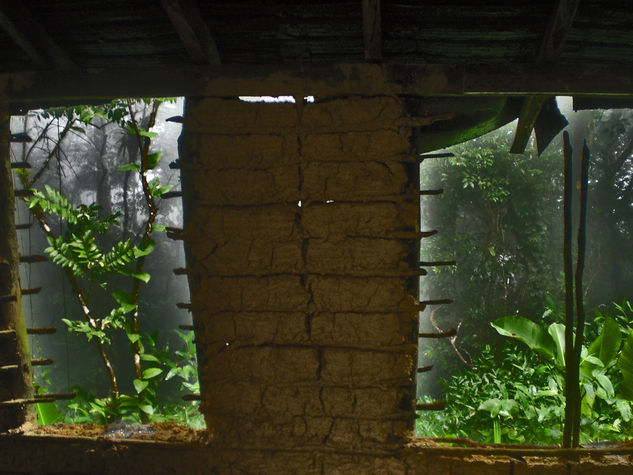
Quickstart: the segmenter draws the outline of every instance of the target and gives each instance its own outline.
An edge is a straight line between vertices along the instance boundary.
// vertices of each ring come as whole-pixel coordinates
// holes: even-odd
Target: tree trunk
[[[17,369],[0,372],[0,402],[0,423],[0,433],[18,427],[26,422],[34,422],[35,415],[32,404],[7,404],[6,401],[14,401],[18,399],[32,399],[34,395],[30,357],[26,327],[22,309],[19,276],[19,257],[17,237],[14,218],[15,204],[9,156],[9,114],[7,101],[0,97],[0,330],[4,331],[0,340],[0,366],[17,365]]]

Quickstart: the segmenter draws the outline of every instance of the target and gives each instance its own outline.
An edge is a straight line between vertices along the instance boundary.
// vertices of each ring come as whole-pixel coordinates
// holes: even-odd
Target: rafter
[[[214,40],[206,24],[202,19],[196,0],[161,0],[163,8],[167,14],[179,36],[181,41],[192,61],[196,64],[217,65],[221,64],[220,57]]]
[[[382,60],[381,9],[381,0],[362,0],[363,25],[364,47],[364,51],[365,59],[369,61],[378,61]]]
[[[67,72],[32,72],[0,74],[0,95],[6,95],[13,108],[20,105],[34,105],[38,106],[86,103],[120,97],[127,97],[275,95],[300,94],[325,97],[343,95],[373,95],[377,94],[427,96],[497,95],[516,96],[543,95],[547,97],[558,95],[576,95],[633,97],[633,67],[623,66],[617,70],[605,65],[565,66],[546,66],[536,69],[533,64],[493,65],[455,67],[434,64],[412,65],[353,63],[325,66],[287,65],[242,65],[215,67],[177,67],[122,69],[107,69]]]
[[[536,59],[537,64],[558,62],[577,11],[579,0],[558,0],[549,20],[548,25],[540,45]],[[524,99],[510,152],[518,154],[523,153],[527,145],[532,131],[537,123],[543,105],[552,98],[531,96]],[[539,143],[539,153],[544,147]],[[553,130],[551,134],[545,134],[546,136],[555,135]],[[557,134],[561,129],[555,131]],[[547,143],[552,139],[550,137]]]
[[[552,13],[537,56],[537,63],[546,62],[557,62],[561,56],[568,34],[571,29],[577,10],[579,0],[558,0]]]
[[[51,68],[59,71],[77,69],[71,57],[48,33],[24,6],[22,2],[3,2],[0,6],[0,26],[13,40],[20,49],[35,63],[36,67],[43,69]]]

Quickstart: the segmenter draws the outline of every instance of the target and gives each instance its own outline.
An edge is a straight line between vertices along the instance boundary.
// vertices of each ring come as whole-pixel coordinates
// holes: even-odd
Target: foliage
[[[65,409],[63,417],[65,423],[85,423],[89,422],[104,423],[119,419],[129,422],[152,422],[171,421],[188,425],[195,428],[204,428],[204,419],[198,411],[199,402],[185,403],[172,400],[163,401],[159,396],[158,388],[160,384],[174,378],[178,380],[178,389],[179,393],[200,392],[197,377],[196,349],[193,340],[193,333],[176,332],[183,343],[181,349],[174,352],[179,357],[175,360],[170,356],[171,352],[168,343],[159,349],[156,343],[159,335],[146,336],[144,360],[152,364],[146,369],[146,380],[134,380],[136,395],[122,395],[118,398],[100,398],[78,386],[72,387],[77,396]],[[145,392],[146,398],[140,398],[141,392]]]
[[[421,412],[417,426],[419,435],[433,437],[465,437],[483,442],[508,443],[559,444],[562,433],[565,398],[564,358],[560,353],[564,350],[562,324],[554,322],[546,327],[520,317],[504,317],[493,322],[495,329],[504,335],[511,337],[496,355],[488,344],[473,361],[476,369],[461,372],[444,381],[448,404],[446,410],[441,413]],[[626,301],[621,305],[614,305],[615,312],[599,313],[593,328],[588,329],[592,339],[591,343],[583,349],[581,367],[582,402],[581,409],[581,442],[585,443],[606,440],[627,440],[633,435],[630,389],[633,359],[633,330],[629,326],[632,320],[621,323],[633,314],[630,303]],[[547,311],[544,318],[557,318],[553,312]]]
[[[95,203],[74,205],[62,192],[46,184],[39,190],[33,184],[48,165],[59,142],[31,180],[28,173],[20,175],[24,186],[33,190],[33,196],[28,201],[29,208],[45,232],[49,246],[45,251],[54,263],[66,271],[82,311],[83,319],[61,318],[70,331],[96,343],[109,377],[111,392],[108,397],[96,397],[87,390],[76,388],[79,397],[69,405],[66,418],[78,421],[98,420],[104,423],[116,418],[146,422],[164,419],[166,413],[199,423],[194,410],[178,409],[182,402],[169,407],[160,402],[158,385],[173,378],[182,380],[179,390],[196,386],[195,349],[190,340],[183,351],[175,352],[179,360],[172,362],[168,345],[159,346],[157,333],[149,334],[141,329],[139,311],[141,284],[149,282],[150,274],[144,270],[146,259],[157,247],[151,233],[165,229],[154,222],[158,213],[157,199],[170,189],[171,185],[161,183],[159,176],[152,176],[152,171],[159,166],[163,153],[151,150],[151,141],[158,134],[151,131],[162,99],[144,100],[140,103],[125,99],[103,106],[80,106],[69,109],[52,109],[40,113],[41,118],[51,120],[44,129],[44,134],[53,120],[66,120],[62,135],[71,130],[78,134],[88,134],[107,123],[117,124],[124,135],[132,137],[126,148],[129,161],[117,169],[125,175],[123,183],[123,210],[112,212],[111,194],[105,209]],[[113,345],[117,334],[124,334],[132,351],[134,377],[125,386],[132,390],[131,394],[120,394],[116,369],[110,355],[115,351]],[[134,203],[136,217],[132,220],[128,193],[131,177],[136,177],[141,198],[139,206]],[[58,235],[47,222],[55,217],[63,224]],[[138,104],[150,113],[137,118]],[[41,422],[48,417],[42,413]],[[108,302],[104,304],[106,294]]]
[[[495,335],[487,324],[491,315],[506,315],[516,311],[526,314],[534,314],[557,287],[557,276],[552,267],[558,257],[550,243],[556,237],[553,233],[560,218],[558,199],[561,190],[556,178],[560,173],[558,151],[555,144],[540,157],[531,145],[523,155],[509,154],[513,129],[509,126],[450,149],[455,158],[426,160],[421,167],[422,188],[443,188],[446,192],[440,197],[425,197],[422,206],[424,229],[437,229],[441,232],[430,239],[424,240],[421,252],[423,259],[431,260],[448,258],[456,260],[458,266],[429,269],[430,277],[423,280],[426,291],[431,298],[460,296],[449,308],[438,310],[437,321],[444,327],[456,327],[461,323],[460,333],[469,335],[469,339],[460,341],[470,353],[475,353],[487,342],[494,342]],[[459,371],[464,365],[451,356],[450,349],[440,347],[429,351],[428,358],[448,372]]]

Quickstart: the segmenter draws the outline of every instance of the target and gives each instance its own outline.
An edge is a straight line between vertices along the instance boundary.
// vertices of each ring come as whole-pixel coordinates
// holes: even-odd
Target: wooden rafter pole
[[[382,61],[382,31],[381,8],[381,0],[362,0],[363,31],[364,49],[364,56],[366,61]]]
[[[9,122],[10,118],[6,98],[0,98],[0,296],[9,298],[0,299],[0,331],[14,330],[14,334],[0,342],[0,355],[7,364],[17,365],[20,370],[3,376],[3,383],[0,389],[0,400],[33,398],[34,394],[32,383],[31,361],[28,343],[27,332],[22,309],[19,276],[19,259],[17,235],[14,221],[15,205],[9,156]],[[0,433],[34,420],[35,415],[30,406],[19,404],[0,408]]]
[[[202,18],[197,1],[195,0],[160,0],[163,8],[169,18],[192,62],[196,64],[217,65],[221,64],[220,57],[214,40],[207,25]]]
[[[578,0],[558,0],[554,9],[551,14],[548,26],[543,36],[536,58],[536,64],[541,65],[545,63],[556,63],[560,57],[577,11]],[[524,152],[530,136],[545,102],[551,100],[553,96],[527,96],[523,102],[512,146],[510,152],[519,154]]]
[[[59,71],[77,69],[76,65],[67,51],[59,45],[26,8],[22,2],[3,2],[0,8],[0,27],[35,64],[39,69],[52,68]]]
[[[546,62],[557,62],[561,55],[576,14],[579,0],[558,0],[551,16],[537,55],[537,65]]]

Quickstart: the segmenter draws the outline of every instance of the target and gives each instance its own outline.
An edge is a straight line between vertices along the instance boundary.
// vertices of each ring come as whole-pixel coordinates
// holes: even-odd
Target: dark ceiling
[[[633,13],[626,2],[614,0],[582,1],[507,0],[503,1],[450,0],[412,1],[367,0],[345,1],[253,1],[237,0],[229,2],[178,0],[133,1],[111,0],[32,0],[27,2],[3,2],[0,8],[0,68],[1,72],[80,68],[177,66],[189,63],[220,62],[224,64],[276,64],[281,63],[322,64],[368,60],[412,64],[428,63],[459,64],[520,63],[536,62],[548,29],[562,41],[563,48],[553,55],[562,64],[586,63],[603,64],[633,63]],[[367,25],[376,29],[378,54],[367,55]],[[555,25],[557,10],[563,14],[562,28]],[[218,52],[204,56],[209,42]],[[366,23],[373,7],[378,13]],[[203,58],[194,51],[201,45]],[[188,32],[193,34],[193,40],[186,40]]]

